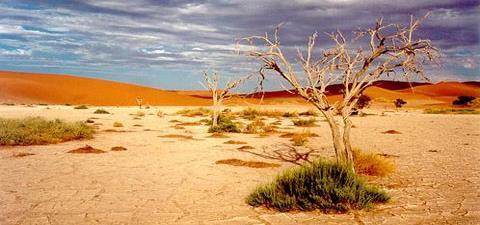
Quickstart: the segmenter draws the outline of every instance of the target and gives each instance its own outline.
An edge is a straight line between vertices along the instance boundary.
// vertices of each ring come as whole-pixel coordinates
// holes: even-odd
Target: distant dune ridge
[[[205,106],[211,104],[206,91],[169,91],[136,85],[104,80],[66,75],[59,75],[0,71],[0,103],[18,103],[33,104],[37,103],[56,104],[78,104],[124,106],[132,106],[137,104],[137,97],[141,98],[144,105],[175,106]],[[411,103],[431,105],[438,104],[448,104],[459,95],[466,95],[480,97],[480,82],[442,82],[434,84],[428,83],[389,81],[378,81],[366,90],[365,94],[372,98],[387,102],[397,98],[402,98]],[[302,101],[299,97],[286,91],[274,91],[264,93],[264,104],[286,103],[297,103]],[[234,98],[231,102],[238,104],[258,103],[259,94],[255,94],[248,98]],[[328,88],[331,100],[341,99],[341,91],[342,85],[333,85]]]

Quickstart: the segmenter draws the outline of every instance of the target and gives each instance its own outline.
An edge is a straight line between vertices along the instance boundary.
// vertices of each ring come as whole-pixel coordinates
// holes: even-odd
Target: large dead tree
[[[223,89],[219,89],[218,84],[219,80],[219,76],[217,72],[213,72],[210,76],[207,71],[203,72],[205,87],[210,91],[212,98],[213,111],[212,114],[212,127],[216,127],[218,124],[220,114],[222,109],[221,108],[224,100],[230,97],[230,91],[238,86],[244,82],[248,78],[239,79],[231,81],[226,83],[225,87]]]
[[[267,33],[263,36],[251,36],[239,40],[239,44],[246,44],[251,47],[240,51],[248,56],[258,59],[262,64],[259,73],[261,77],[261,86],[267,71],[272,71],[276,75],[280,77],[294,88],[295,92],[319,109],[328,122],[330,128],[337,161],[348,166],[353,170],[353,157],[350,139],[350,132],[352,125],[350,118],[351,113],[363,91],[370,85],[384,76],[399,76],[408,81],[416,75],[422,79],[427,79],[423,72],[423,64],[429,61],[435,61],[438,55],[437,49],[433,47],[430,40],[414,38],[414,33],[418,28],[420,23],[425,17],[418,19],[411,18],[410,23],[406,25],[394,24],[384,25],[380,18],[372,28],[355,32],[352,40],[348,41],[340,31],[335,32],[328,35],[333,42],[334,47],[322,50],[315,49],[317,32],[310,36],[306,48],[303,52],[298,50],[298,65],[293,65],[284,53],[278,34],[279,26],[271,37]],[[338,83],[343,83],[343,97],[341,101],[330,102],[327,97],[327,86]],[[339,113],[341,117],[334,117]]]

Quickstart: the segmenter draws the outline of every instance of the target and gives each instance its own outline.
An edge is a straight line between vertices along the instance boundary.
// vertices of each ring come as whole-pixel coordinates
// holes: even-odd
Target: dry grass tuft
[[[247,145],[243,146],[240,147],[236,149],[240,150],[249,150],[256,149],[252,146]]]
[[[75,106],[74,109],[87,109],[89,108],[85,105],[78,105],[80,106]]]
[[[247,144],[247,142],[241,141],[230,140],[225,142],[223,143],[225,144]]]
[[[401,132],[394,130],[389,130],[382,132],[382,134],[401,134]]]
[[[316,126],[315,122],[317,121],[313,118],[309,118],[311,119],[302,119],[292,120],[292,121],[295,126],[304,127],[311,127]]]
[[[176,125],[177,126],[197,126],[202,125],[202,123],[198,122],[183,122]]]
[[[139,124],[135,124],[132,126],[137,127],[143,127],[143,125]]]
[[[68,151],[67,153],[95,153],[93,154],[105,153],[105,151],[98,149],[92,147],[88,145],[86,145],[83,147]]]
[[[113,127],[123,127],[124,125],[120,122],[114,122],[113,125]]]
[[[319,135],[306,131],[308,132],[296,133],[285,133],[279,136],[279,137],[284,138],[292,138],[297,135],[300,135],[308,137],[319,137]]]
[[[253,168],[266,168],[279,167],[280,165],[278,164],[270,163],[255,161],[245,161],[237,159],[227,159],[223,160],[219,160],[214,163],[219,164],[223,164],[235,166],[241,166]]]
[[[157,137],[166,138],[176,138],[188,140],[193,140],[193,136],[188,135],[172,134],[169,134],[165,135],[161,135]]]
[[[138,117],[144,117],[145,115],[145,113],[141,111],[137,111],[134,115]]]
[[[128,149],[122,146],[115,146],[111,148],[111,151],[125,151]]]
[[[229,138],[229,136],[224,134],[225,133],[221,133],[215,132],[217,133],[213,133],[209,136],[207,137],[216,138]]]
[[[98,109],[94,111],[94,114],[111,114],[109,112],[103,109]]]
[[[307,133],[295,133],[290,140],[293,144],[295,146],[304,146],[308,141],[308,137],[310,137],[311,136]]]
[[[180,110],[175,113],[178,115],[180,115],[188,117],[204,116],[208,116],[212,114],[212,111],[208,109],[204,108],[198,108],[196,109],[186,109]]]
[[[356,147],[353,151],[354,160],[355,168],[356,173],[359,174],[371,176],[378,176],[382,177],[386,176],[391,173],[395,170],[395,166],[392,161],[391,161],[385,157],[372,153],[366,153],[357,148]]]
[[[243,131],[244,133],[253,134],[263,134],[268,133],[275,132],[274,126],[265,124],[264,122],[258,119],[256,119],[256,120],[248,124]]]
[[[11,156],[15,158],[19,158],[29,156],[34,155],[36,154],[24,152],[18,152],[20,153],[15,153]]]

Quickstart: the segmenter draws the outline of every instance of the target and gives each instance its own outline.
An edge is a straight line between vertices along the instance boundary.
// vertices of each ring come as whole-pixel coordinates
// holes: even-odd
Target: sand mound
[[[92,147],[88,145],[86,145],[86,146],[75,149],[68,151],[68,153],[95,153],[93,154],[105,153],[105,151],[98,149]]]

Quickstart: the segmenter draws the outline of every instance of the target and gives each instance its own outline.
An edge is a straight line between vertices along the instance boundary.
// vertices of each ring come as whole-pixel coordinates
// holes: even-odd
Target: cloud
[[[175,76],[175,74],[163,74],[166,69],[183,72],[177,74],[199,74],[202,69],[209,68],[216,69],[230,75],[240,75],[257,70],[254,63],[234,54],[236,38],[252,35],[261,35],[272,30],[279,22],[285,22],[281,32],[282,45],[294,56],[296,48],[305,46],[309,34],[317,31],[321,34],[339,29],[345,32],[372,25],[376,18],[383,17],[386,23],[408,23],[410,15],[421,16],[430,11],[430,17],[425,21],[418,34],[422,38],[430,38],[442,51],[446,64],[453,60],[460,62],[459,57],[476,59],[480,51],[479,42],[479,2],[475,0],[428,0],[422,1],[406,0],[402,1],[380,0],[337,0],[319,1],[307,0],[285,1],[263,0],[225,1],[221,0],[201,1],[186,0],[176,1],[141,0],[137,1],[121,0],[80,0],[66,1],[46,0],[42,1],[30,0],[12,0],[0,4],[0,46],[2,63],[26,70],[34,70],[38,66],[53,63],[64,73],[77,72],[83,67],[86,71],[97,71],[101,70],[127,77],[138,73]],[[474,63],[466,62],[463,67],[462,73],[476,74]],[[319,47],[327,47],[332,43],[323,35],[319,41]],[[26,53],[19,53],[17,49],[24,49]],[[22,54],[29,57],[18,58]]]

